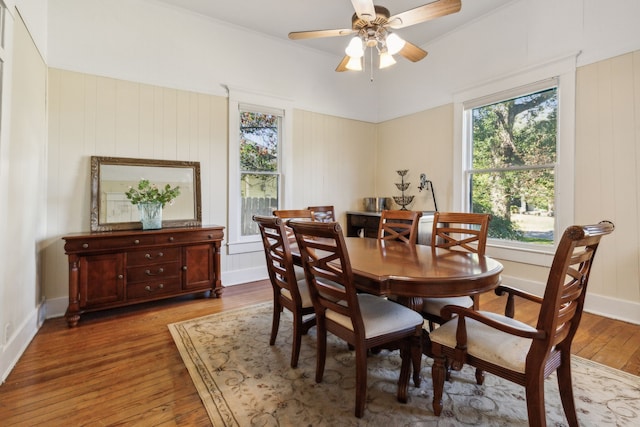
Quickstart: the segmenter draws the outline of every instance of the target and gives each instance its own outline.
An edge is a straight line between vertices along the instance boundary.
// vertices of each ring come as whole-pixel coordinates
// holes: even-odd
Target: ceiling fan
[[[328,37],[355,35],[350,42],[345,50],[346,54],[335,70],[339,72],[350,70],[362,70],[363,59],[366,48],[376,48],[379,56],[379,68],[385,68],[396,63],[393,55],[398,54],[413,62],[417,62],[427,56],[427,52],[419,47],[404,40],[391,30],[399,29],[458,12],[461,8],[461,0],[437,0],[392,16],[386,7],[374,5],[372,0],[351,0],[355,12],[352,18],[352,29],[319,30],[309,31],[290,32],[288,36],[293,40]]]

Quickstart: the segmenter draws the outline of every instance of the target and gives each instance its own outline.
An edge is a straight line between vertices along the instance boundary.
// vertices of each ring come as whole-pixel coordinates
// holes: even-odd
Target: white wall
[[[6,46],[9,53],[3,68],[2,135],[0,147],[0,257],[0,380],[4,378],[33,336],[44,319],[41,309],[44,296],[41,284],[42,243],[46,233],[45,221],[47,213],[46,196],[47,183],[46,178],[46,65],[21,19],[14,9],[9,9],[7,20]]]
[[[371,110],[361,105],[376,105],[376,93],[372,91],[368,80],[358,74],[334,73],[336,56],[307,51],[297,44],[260,35],[148,0],[49,0],[49,52],[48,65],[52,67],[208,94],[225,96],[221,85],[268,93],[294,101],[294,107],[340,116],[370,121],[375,117]]]

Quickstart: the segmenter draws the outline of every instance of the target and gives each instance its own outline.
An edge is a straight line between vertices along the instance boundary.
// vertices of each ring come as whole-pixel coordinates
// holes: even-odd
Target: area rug
[[[174,340],[214,426],[516,426],[528,426],[524,388],[487,373],[484,385],[475,385],[473,369],[468,367],[452,374],[452,381],[445,384],[444,409],[440,417],[434,415],[432,409],[431,360],[423,357],[422,382],[420,388],[409,385],[409,403],[403,404],[396,400],[397,383],[400,367],[399,353],[383,351],[368,357],[368,393],[364,418],[358,419],[354,416],[355,398],[355,373],[354,356],[345,343],[330,334],[323,383],[315,383],[316,336],[314,327],[303,339],[298,368],[292,370],[290,363],[292,322],[288,310],[283,313],[276,345],[269,346],[272,311],[272,303],[267,303],[168,325]],[[576,405],[580,426],[640,426],[640,378],[578,357],[573,357],[572,364]],[[560,400],[554,374],[545,382],[547,424],[553,426],[567,426]]]

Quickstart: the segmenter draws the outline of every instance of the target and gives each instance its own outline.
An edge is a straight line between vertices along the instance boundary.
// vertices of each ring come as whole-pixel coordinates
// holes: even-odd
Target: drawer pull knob
[[[150,287],[152,286],[147,285],[144,289],[148,292],[152,292],[154,290]],[[164,288],[164,285],[161,283],[160,282],[157,289],[159,290]]]
[[[208,236],[209,239],[212,239],[213,237],[212,233],[211,235],[210,233]]]
[[[146,260],[147,259],[152,259],[154,258],[151,254],[147,253],[145,255]],[[163,252],[159,252],[157,256],[158,257],[163,257]]]
[[[174,241],[174,237],[169,237],[168,241],[169,239],[169,242],[173,242]]]
[[[121,274],[117,276],[118,279],[122,279],[125,277]]]
[[[145,273],[150,276],[154,276],[160,274],[161,274],[165,271],[164,270],[163,268],[159,268],[157,272],[158,273],[152,273],[149,269],[145,270]]]
[[[89,245],[88,243],[84,243],[83,245],[82,243],[82,248],[86,249],[90,246]]]
[[[134,239],[134,244],[136,244],[136,245],[140,243],[140,242],[137,238],[135,241]]]
[[[184,271],[187,271],[187,266],[186,265],[182,267],[183,272]]]

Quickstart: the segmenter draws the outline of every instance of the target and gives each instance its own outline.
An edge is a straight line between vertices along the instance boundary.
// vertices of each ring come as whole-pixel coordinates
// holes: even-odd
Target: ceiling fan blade
[[[353,33],[355,31],[352,29],[335,29],[331,30],[321,30],[307,31],[291,32],[287,35],[290,39],[295,40],[317,38],[328,37],[343,36],[348,35]]]
[[[351,0],[353,6],[355,10],[356,14],[360,19],[370,22],[376,19],[376,13],[373,1],[371,0]]]
[[[402,28],[444,16],[460,11],[461,7],[461,0],[439,0],[428,4],[414,8],[390,17],[389,20],[389,26],[394,29]]]
[[[337,67],[335,71],[340,72],[346,71],[348,70],[346,67],[346,66],[349,61],[350,58],[347,54],[341,61]]]
[[[413,62],[416,62],[421,60],[427,56],[428,52],[413,44],[408,42],[406,42],[404,46],[398,53],[407,59]]]

